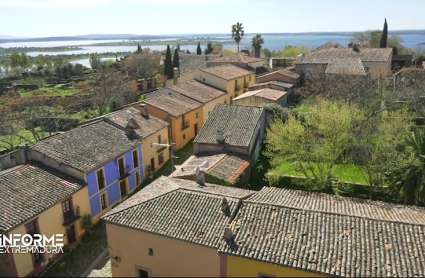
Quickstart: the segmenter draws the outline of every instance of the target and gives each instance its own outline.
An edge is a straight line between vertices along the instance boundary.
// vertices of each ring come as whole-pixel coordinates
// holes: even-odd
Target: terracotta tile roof
[[[234,213],[241,198],[245,198],[253,194],[253,191],[216,185],[206,184],[205,188],[191,181],[171,178],[161,177],[102,217],[106,222],[127,227],[162,236],[210,247],[217,249],[222,239],[222,235],[217,232],[216,228],[224,227],[230,222],[232,213]],[[221,211],[221,205],[224,197],[227,199],[230,211],[227,215]],[[126,205],[129,201],[131,205]]]
[[[179,56],[180,60],[179,65],[180,75],[184,75],[190,72],[201,69],[205,69],[206,67],[206,61],[220,57],[217,55],[204,55],[188,54],[184,54],[180,53]]]
[[[225,63],[233,62],[244,63],[249,63],[262,62],[265,60],[264,59],[252,57],[248,55],[245,53],[235,53],[228,55],[209,60],[207,63],[210,62],[218,63],[216,62]]]
[[[346,59],[331,59],[325,71],[326,74],[347,74],[362,75],[366,75],[363,65],[360,59],[361,58],[350,58]]]
[[[53,159],[83,171],[89,172],[103,165],[121,155],[137,147],[140,143],[139,138],[129,138],[123,130],[103,120],[80,126],[67,132],[44,139],[29,147]]]
[[[256,126],[257,126],[264,111],[264,108],[233,105],[217,104],[213,110],[202,128],[194,140],[194,143],[214,144],[218,144],[216,138],[217,134],[217,130],[221,129],[224,133],[225,139],[225,144],[232,146],[248,147],[254,134]]]
[[[269,82],[258,83],[251,86],[249,86],[249,90],[256,90],[264,88],[271,88],[275,89],[276,87],[281,88],[284,90],[289,89],[294,87],[294,84],[287,83],[278,81],[267,81]]]
[[[286,69],[279,69],[281,70],[266,73],[266,74],[261,75],[261,77],[277,74],[289,77],[290,78],[295,79],[300,78],[300,74],[299,76],[297,73],[290,71]],[[257,76],[259,76],[258,74]]]
[[[348,215],[387,221],[400,222],[414,224],[425,225],[425,208],[410,206],[412,207],[388,203],[337,196],[328,194],[286,189],[281,189],[270,187],[265,187],[249,199],[252,202],[277,205],[299,209],[325,212],[330,213]]]
[[[333,49],[335,48],[340,49],[344,49],[346,48],[341,45],[337,43],[331,41],[329,42],[328,42],[322,45],[311,51],[311,52],[316,51],[318,51],[328,49]]]
[[[198,102],[187,97],[179,94],[171,96],[167,95],[149,98],[143,101],[145,104],[151,105],[160,109],[166,112],[175,117],[178,117],[196,109],[202,107],[202,103]]]
[[[261,98],[267,99],[275,101],[286,95],[288,93],[285,91],[272,89],[266,88],[267,89],[262,89],[251,91],[249,91],[233,99],[234,100],[236,100],[254,96]]]
[[[169,87],[169,89],[177,92],[185,96],[202,103],[207,103],[219,97],[226,95],[226,92],[222,91],[211,86],[207,85],[195,80],[191,80],[180,84]]]
[[[209,167],[205,169],[205,173],[207,174],[228,182],[234,182],[250,165],[250,160],[239,155],[228,153],[226,154],[223,153],[219,154],[207,154],[193,155],[184,162],[177,170],[173,172],[173,177],[184,177],[194,176],[194,169],[200,165],[205,161],[209,161]]]
[[[425,227],[421,225],[414,225],[374,220],[366,218],[302,210],[270,205],[265,205],[247,201],[243,203],[232,223],[234,227],[234,243],[221,245],[219,252],[278,265],[327,275],[347,277],[382,277],[386,276],[409,277],[423,277],[425,273]],[[301,205],[303,200],[296,200]]]
[[[131,197],[106,214],[105,217],[109,215],[117,213],[129,208],[158,197],[179,189],[183,189],[196,192],[202,192],[207,194],[211,194],[224,197],[229,197],[238,199],[242,198],[246,198],[252,195],[255,191],[212,184],[207,183],[204,187],[199,186],[196,182],[182,179],[161,176]]]
[[[148,119],[142,116],[140,111],[132,107],[128,107],[118,111],[110,113],[104,116],[108,120],[122,128],[126,127],[128,123],[128,118],[127,111],[131,111],[131,117],[137,124],[138,128],[134,129],[135,133],[141,137],[141,138],[145,138],[154,133],[168,127],[168,123],[150,115]]]
[[[366,48],[356,51],[351,48],[342,49],[338,48],[334,48],[330,49],[327,49],[316,51],[311,52],[307,54],[300,56],[295,63],[300,64],[322,63],[325,64],[329,63],[329,59],[339,59],[356,58],[360,58],[362,62],[388,62],[391,56],[392,52],[392,48]]]
[[[246,76],[252,75],[254,73],[253,72],[246,70],[234,65],[230,64],[224,64],[226,65],[222,65],[208,68],[201,70],[201,72],[205,72],[218,77],[226,80],[230,80]]]
[[[6,232],[24,223],[49,208],[72,196],[76,192],[86,186],[85,182],[66,175],[54,169],[37,162],[31,162],[27,164],[15,167],[4,171],[0,171],[0,193],[2,200],[0,203],[0,232]]]

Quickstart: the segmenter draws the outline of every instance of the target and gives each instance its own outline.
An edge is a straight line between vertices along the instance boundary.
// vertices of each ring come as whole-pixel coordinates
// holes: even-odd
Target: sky
[[[425,29],[425,0],[272,0],[70,0],[0,0],[0,35],[27,37],[69,36],[91,34],[128,34],[143,35],[190,34],[205,34],[230,33],[231,25],[237,22],[242,22],[246,33],[279,33],[355,31],[382,29],[385,17],[387,18],[389,30]]]

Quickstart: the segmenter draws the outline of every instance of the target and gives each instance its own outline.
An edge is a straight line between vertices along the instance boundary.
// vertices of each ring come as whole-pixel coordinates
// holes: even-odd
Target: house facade
[[[227,97],[226,104],[231,104],[232,99],[248,91],[249,86],[254,85],[256,81],[255,73],[245,69],[236,66],[231,64],[224,64],[226,65],[217,66],[201,70],[198,76],[195,76],[195,79],[201,82],[227,92]]]
[[[122,201],[139,185],[144,181],[144,175],[143,158],[140,140],[136,133],[128,133],[102,119],[74,128],[67,132],[44,139],[28,148],[28,159],[37,161],[68,174],[86,181],[87,185],[92,219],[96,223],[100,217],[113,206]]]
[[[194,138],[202,127],[203,121],[203,105],[200,103],[194,100],[179,94],[172,96],[168,95],[149,98],[142,102],[142,104],[146,104],[148,113],[153,116],[169,123],[169,132],[172,144],[174,142],[174,151],[178,150],[185,146],[188,142]]]
[[[25,164],[16,166],[6,170],[0,171],[0,192],[3,201],[0,205],[0,234],[7,236],[18,234],[22,235],[29,234],[42,234],[49,238],[58,234],[64,235],[62,239],[64,245],[69,247],[82,238],[85,233],[82,227],[82,216],[91,213],[88,197],[88,189],[85,181],[70,176],[50,167],[38,162],[33,161]],[[0,253],[0,277],[29,277],[40,274],[46,269],[47,265],[60,257],[63,253],[18,252],[6,253],[3,249]],[[19,151],[7,155],[18,156]]]
[[[180,94],[199,102],[203,105],[203,121],[202,126],[208,118],[210,114],[214,108],[216,104],[223,104],[228,99],[227,92],[208,85],[200,82],[196,80],[191,80],[168,88],[170,90],[176,91]]]
[[[137,104],[131,104],[117,111],[108,114],[103,117],[110,123],[113,124],[122,129],[130,128],[140,139],[141,143],[141,148],[143,155],[144,179],[152,175],[161,168],[169,159],[169,149],[164,146],[158,146],[157,144],[169,145],[169,124],[161,119],[149,115],[148,110],[145,104],[135,103]],[[135,185],[139,185],[140,181],[136,179]],[[131,123],[129,124],[128,119],[131,115]]]
[[[187,180],[165,177],[161,177],[104,216],[112,261],[112,277],[132,276],[137,277],[171,276],[200,277],[327,277],[333,276],[348,277],[415,276],[422,277],[425,273],[422,263],[425,259],[423,224],[425,220],[425,209],[380,202],[305,191],[267,187],[257,192],[207,183],[203,185]]]

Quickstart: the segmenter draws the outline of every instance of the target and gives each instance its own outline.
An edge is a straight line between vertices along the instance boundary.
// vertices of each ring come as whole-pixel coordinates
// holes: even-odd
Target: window
[[[158,143],[161,143],[161,135],[158,135]]]
[[[139,165],[139,160],[138,151],[137,149],[133,151],[133,160],[134,168],[137,168]]]
[[[36,220],[29,222],[26,226],[27,234],[29,234],[33,236],[36,234],[38,234],[37,226],[36,221],[38,220]]]
[[[249,77],[249,81],[251,81],[251,74]]]
[[[199,113],[197,112],[196,114],[196,118],[199,118]]]
[[[127,179],[122,180],[119,184],[120,184],[120,188],[121,198],[122,198],[126,197],[128,193],[127,190]]]
[[[227,100],[224,100],[224,104],[227,104]]]
[[[104,170],[103,168],[101,169],[100,170],[96,172],[97,177],[98,189],[101,190],[106,187],[105,183]]]
[[[153,254],[153,249],[151,248],[149,248],[149,256],[153,256],[154,252]]]
[[[162,164],[164,162],[164,158],[163,154],[160,154],[158,157],[159,164]]]
[[[34,263],[36,266],[41,264],[43,260],[42,255],[38,252],[36,252],[31,255],[33,255]]]
[[[135,175],[136,185],[137,186],[141,184],[141,176],[140,171],[136,171]]]
[[[138,273],[138,277],[149,277],[149,273],[148,271],[139,269]]]
[[[106,192],[102,194],[101,194],[100,198],[101,204],[101,208],[102,210],[106,209],[108,205],[107,202],[107,194]]]
[[[187,135],[183,134],[183,140],[186,140],[186,136]]]
[[[124,157],[122,157],[118,159],[119,175],[122,176],[126,173],[125,164],[125,162]]]

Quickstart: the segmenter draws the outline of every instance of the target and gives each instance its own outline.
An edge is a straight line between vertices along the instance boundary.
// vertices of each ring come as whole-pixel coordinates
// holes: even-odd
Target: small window
[[[187,135],[183,134],[183,140],[186,140],[186,136]]]
[[[158,161],[160,165],[164,162],[164,155],[162,154],[161,153],[158,157]]]
[[[203,82],[205,82],[205,78],[203,78]]]
[[[161,135],[158,135],[158,143],[161,143]]]
[[[127,179],[122,180],[119,184],[120,186],[120,190],[121,198],[122,198],[126,197],[128,193],[127,186]]]
[[[108,207],[107,200],[107,196],[106,191],[105,193],[101,194],[100,198],[101,204],[101,209],[104,210]]]
[[[199,118],[199,113],[197,112],[196,114],[196,118]]]
[[[224,100],[224,104],[227,104],[227,100]]]
[[[106,187],[105,182],[104,170],[103,168],[99,170],[96,173],[97,177],[98,189],[101,190]]]
[[[141,176],[140,171],[138,171],[135,173],[136,185],[137,186],[141,184]]]
[[[251,81],[251,74],[249,77],[249,81]]]
[[[151,248],[149,248],[149,256],[153,256],[154,254],[153,249]]]
[[[32,221],[27,224],[26,225],[27,234],[29,234],[33,236],[36,234],[38,234],[36,222],[36,220],[35,220],[33,221]]]
[[[137,149],[133,151],[133,160],[134,168],[137,168],[139,165],[139,160],[138,151]]]

